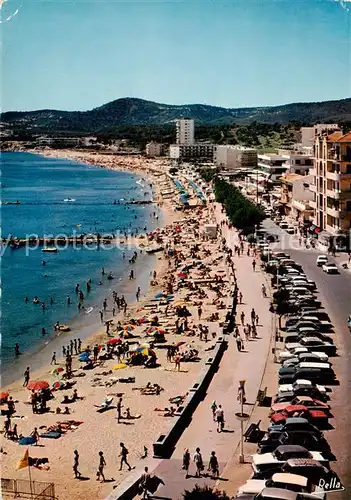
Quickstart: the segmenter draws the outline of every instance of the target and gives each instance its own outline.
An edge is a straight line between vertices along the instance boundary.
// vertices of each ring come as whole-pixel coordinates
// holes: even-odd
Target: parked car
[[[326,460],[320,452],[310,452],[304,447],[300,445],[278,445],[272,452],[261,454],[254,454],[252,457],[252,467],[255,473],[260,473],[266,470],[268,470],[274,465],[280,464],[281,465],[289,459],[293,458],[306,459],[313,459],[317,460],[321,462],[326,462]]]
[[[277,412],[282,411],[289,406],[294,405],[302,405],[306,407],[326,411],[328,414],[330,410],[330,405],[317,399],[313,399],[312,397],[306,396],[295,396],[295,398],[288,403],[276,403],[271,406],[272,412]]]
[[[296,395],[308,395],[312,397],[312,398],[324,400],[327,395],[327,390],[325,386],[317,384],[314,385],[310,380],[302,379],[298,379],[291,384],[284,384],[278,386],[278,393],[283,393],[286,391],[290,391],[296,393]],[[316,395],[312,395],[312,391],[316,391],[316,394],[320,394],[322,397]],[[311,391],[311,394],[307,394],[307,390]]]
[[[282,364],[283,367],[296,366],[302,366],[301,363],[309,363],[316,364],[322,363],[331,367],[331,363],[326,360],[321,360],[321,359],[318,355],[310,353],[302,353],[302,359],[298,356],[285,360]]]
[[[336,264],[331,263],[327,263],[323,265],[322,268],[323,271],[328,274],[339,274],[339,271],[337,266],[336,265]]]
[[[336,351],[336,345],[330,342],[322,341],[317,337],[319,336],[313,335],[315,336],[302,338],[300,341],[301,346],[309,348],[314,351],[320,351],[324,352],[330,356],[335,355]]]
[[[258,479],[267,479],[271,477],[274,473],[279,472],[287,472],[301,475],[307,478],[314,484],[318,484],[321,477],[325,477],[326,474],[328,474],[329,470],[326,465],[323,465],[319,462],[313,459],[308,459],[292,458],[287,460],[284,464],[278,464],[274,466],[270,469],[259,474],[254,473],[253,478]]]
[[[316,265],[319,267],[321,267],[328,262],[328,257],[325,255],[319,255],[316,260]]]
[[[311,381],[323,383],[328,385],[334,383],[336,378],[334,371],[330,368],[328,369],[324,369],[316,367],[302,367],[298,366],[296,367],[281,368],[279,371],[279,384],[293,383],[296,380],[300,378],[304,378]]]
[[[290,350],[285,350],[280,352],[278,356],[278,360],[281,364],[282,363],[287,360],[296,357],[300,357],[300,355],[305,355],[303,354],[316,356],[322,361],[328,361],[328,357],[327,354],[320,352],[311,352],[308,348],[304,347],[297,347],[297,348]]]
[[[295,228],[293,226],[289,226],[286,228],[286,232],[289,234],[295,234]]]
[[[290,417],[282,424],[270,424],[268,428],[268,434],[271,435],[279,434],[281,433],[300,430],[305,431],[309,431],[309,432],[318,436],[321,436],[319,429],[309,422],[306,418],[298,417]]]
[[[260,493],[256,494],[249,494],[239,495],[235,497],[241,500],[316,500],[316,498],[313,494],[303,493],[299,493],[291,491],[286,489],[276,488],[264,488]]]
[[[318,451],[329,456],[330,454],[330,447],[325,438],[308,431],[297,430],[287,433],[283,433],[280,435],[271,435],[267,434],[258,445],[259,449],[259,453],[266,454],[264,453],[272,452],[279,446],[283,444],[298,445],[302,446],[310,450]]]

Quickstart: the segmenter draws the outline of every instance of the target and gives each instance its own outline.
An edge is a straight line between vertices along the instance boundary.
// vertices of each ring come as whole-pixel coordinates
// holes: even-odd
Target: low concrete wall
[[[168,431],[162,434],[153,445],[154,453],[154,457],[163,458],[169,458],[173,453],[175,445],[186,427],[187,427],[196,408],[199,403],[203,398],[211,380],[219,365],[222,356],[227,346],[227,342],[221,337],[219,337],[214,350],[206,362],[205,366],[196,382],[190,390],[188,396],[182,405],[176,411],[175,416],[172,420],[172,424]]]
[[[217,370],[223,354],[227,347],[227,343],[221,335],[217,340],[213,351],[205,363],[205,366],[196,382],[195,382],[183,404],[179,406],[169,426],[153,445],[154,453],[154,458],[144,463],[149,467],[150,474],[160,464],[158,458],[169,458],[173,452],[176,444],[185,429],[188,425],[197,406],[204,396],[213,376]],[[131,500],[137,496],[138,492],[138,484],[144,469],[140,468],[131,473],[126,480],[121,483],[105,500]]]

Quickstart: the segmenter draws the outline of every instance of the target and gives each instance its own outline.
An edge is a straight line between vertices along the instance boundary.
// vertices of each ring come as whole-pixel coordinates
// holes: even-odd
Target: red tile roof
[[[349,132],[343,135],[338,139],[337,140],[336,142],[340,143],[340,142],[344,143],[348,143],[350,142],[351,144],[351,131],[349,131]]]

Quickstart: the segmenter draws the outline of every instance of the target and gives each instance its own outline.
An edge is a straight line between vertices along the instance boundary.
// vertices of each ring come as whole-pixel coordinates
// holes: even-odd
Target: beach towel
[[[40,437],[43,438],[57,439],[61,437],[63,435],[59,432],[54,431],[50,431],[45,433],[40,434]]]

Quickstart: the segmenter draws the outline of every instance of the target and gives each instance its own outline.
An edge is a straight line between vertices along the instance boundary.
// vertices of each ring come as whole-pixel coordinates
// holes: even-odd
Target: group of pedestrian
[[[193,459],[195,466],[195,477],[202,477],[205,467],[201,452],[199,447],[197,447],[194,455]],[[217,457],[215,451],[212,451],[209,458],[208,464],[207,471],[211,472],[213,478],[219,478],[219,465]],[[183,456],[183,463],[182,468],[186,473],[185,477],[188,479],[191,460],[191,456],[190,452],[188,448],[185,448]]]

